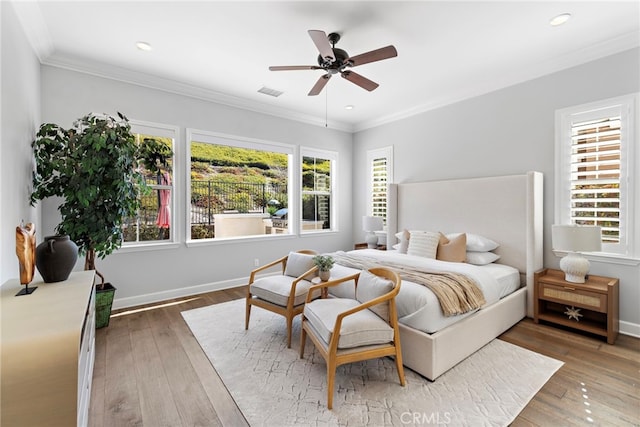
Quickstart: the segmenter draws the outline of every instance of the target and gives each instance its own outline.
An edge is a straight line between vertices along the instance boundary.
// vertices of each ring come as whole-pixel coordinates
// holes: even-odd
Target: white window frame
[[[338,178],[337,174],[338,166],[338,153],[334,151],[324,150],[307,147],[301,147],[297,168],[299,176],[298,180],[299,184],[298,210],[299,214],[296,217],[299,221],[297,229],[300,235],[306,235],[320,233],[336,232],[339,230],[337,212],[338,212],[337,203],[338,199],[337,192],[337,186]],[[304,194],[314,194],[314,192],[303,192],[302,173],[303,157],[310,157],[326,159],[331,161],[330,176],[331,181],[330,190],[330,219],[331,227],[327,229],[315,230],[302,230],[302,200]],[[317,194],[326,194],[324,191]],[[292,218],[290,213],[289,218]]]
[[[177,204],[178,193],[177,188],[179,188],[180,182],[179,178],[180,160],[178,155],[179,149],[179,127],[165,124],[129,119],[132,134],[140,134],[170,138],[173,140],[173,166],[172,175],[173,181],[171,185],[171,212],[170,239],[166,240],[160,240],[129,242],[124,242],[118,252],[131,252],[160,249],[170,249],[178,247],[180,239],[179,230],[180,217],[176,208]]]
[[[295,163],[296,147],[292,145],[265,140],[243,137],[210,131],[187,128],[185,146],[185,180],[186,184],[185,203],[185,223],[184,227],[187,247],[192,247],[221,244],[237,241],[279,239],[291,237],[297,229],[298,205],[295,201],[297,198],[294,189],[294,170],[298,167]],[[190,164],[191,142],[195,140],[200,142],[251,149],[277,152],[287,154],[288,158],[287,194],[288,200],[288,234],[270,234],[250,236],[244,236],[225,238],[201,239],[191,239],[190,201],[191,189],[191,169]]]
[[[637,127],[640,120],[638,113],[638,93],[556,110],[555,167],[555,190],[554,211],[556,224],[570,224],[570,168],[571,130],[573,122],[580,122],[605,116],[615,109],[621,118],[621,152],[620,165],[621,169],[620,190],[620,244],[603,244],[603,252],[584,254],[589,259],[615,262],[623,264],[637,265],[640,259],[640,221],[637,217],[640,212],[640,149],[638,149],[638,136]]]
[[[387,184],[393,183],[393,145],[381,148],[368,150],[366,155],[367,167],[367,215],[371,216],[375,215],[373,203],[373,197],[374,185],[373,181],[374,169],[374,160],[381,158],[386,158],[387,164]],[[387,211],[387,215],[383,216],[385,224],[387,219],[388,211]],[[387,199],[387,208],[388,210],[388,197]]]

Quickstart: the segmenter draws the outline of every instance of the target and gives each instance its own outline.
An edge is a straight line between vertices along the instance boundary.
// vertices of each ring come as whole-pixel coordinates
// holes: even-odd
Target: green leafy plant
[[[127,118],[119,112],[117,119],[108,115],[89,114],[74,122],[73,127],[67,130],[56,124],[46,123],[41,126],[32,145],[35,158],[35,168],[32,179],[33,189],[30,198],[31,205],[50,196],[62,197],[63,201],[59,208],[62,218],[55,231],[60,234],[67,234],[78,246],[80,255],[85,255],[85,270],[95,270],[95,257],[104,258],[122,245],[123,240],[122,225],[125,218],[136,215],[140,203],[139,192],[146,187],[138,166],[140,153]],[[95,271],[104,281],[104,277]]]
[[[335,260],[329,255],[317,255],[313,257],[313,261],[320,271],[330,271],[333,266],[335,262]]]

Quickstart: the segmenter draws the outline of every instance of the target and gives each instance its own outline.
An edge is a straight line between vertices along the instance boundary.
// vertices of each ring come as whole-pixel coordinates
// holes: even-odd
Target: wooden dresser
[[[18,279],[5,282],[0,289],[1,355],[0,426],[87,426],[87,421],[94,361],[95,339],[95,298],[94,271],[72,272],[67,281],[47,284],[37,280],[30,284],[30,288],[37,286],[33,294],[16,297],[16,293],[23,288]]]

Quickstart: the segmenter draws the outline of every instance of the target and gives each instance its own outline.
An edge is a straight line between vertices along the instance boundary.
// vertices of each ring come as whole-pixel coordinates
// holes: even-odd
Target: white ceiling
[[[41,62],[187,94],[267,113],[352,131],[363,129],[527,80],[640,45],[640,1],[534,1],[469,2],[449,1],[292,1],[284,2],[262,1],[170,1],[14,1],[14,7]],[[353,70],[380,84],[379,89],[369,92],[337,76],[333,77],[319,96],[309,97],[307,93],[322,74],[321,70],[274,72],[268,70],[269,65],[316,65],[317,49],[306,32],[310,29],[341,33],[342,38],[336,46],[345,50],[352,56],[392,44],[398,51],[398,57],[357,67]],[[572,19],[562,26],[551,27],[548,20],[564,11],[572,14]],[[285,92],[276,98],[256,92],[263,86]],[[138,40],[152,44],[153,51],[143,53],[134,46]],[[345,110],[345,105],[354,105],[354,110]]]

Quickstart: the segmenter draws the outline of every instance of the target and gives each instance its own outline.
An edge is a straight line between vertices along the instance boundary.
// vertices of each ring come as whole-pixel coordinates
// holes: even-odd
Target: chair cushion
[[[296,278],[284,275],[276,275],[258,279],[250,285],[251,294],[259,298],[281,306],[286,307],[291,290],[291,284]],[[294,305],[304,304],[308,290],[313,284],[306,280],[301,280],[297,285],[294,300]]]
[[[309,270],[314,266],[313,255],[297,253],[298,252],[290,252],[287,259],[284,275],[291,276],[295,278],[300,276]]]
[[[381,296],[389,292],[393,289],[393,282],[385,278],[377,276],[365,270],[360,273],[356,293],[356,298],[359,302],[364,303]],[[389,303],[385,302],[368,308],[387,322],[389,321]]]
[[[355,299],[355,285],[354,280],[350,280],[328,288],[328,292],[332,295],[339,298],[344,298]],[[331,271],[331,276],[330,280],[335,280],[346,276],[354,275],[354,270],[351,268],[336,264]]]
[[[340,337],[337,348],[343,349],[367,345],[382,344],[393,341],[394,331],[388,324],[374,313],[365,309],[344,318],[341,326]],[[317,299],[305,305],[304,315],[313,328],[328,346],[334,329],[337,316],[341,313],[359,305],[358,300],[339,298],[332,298],[328,299]]]

